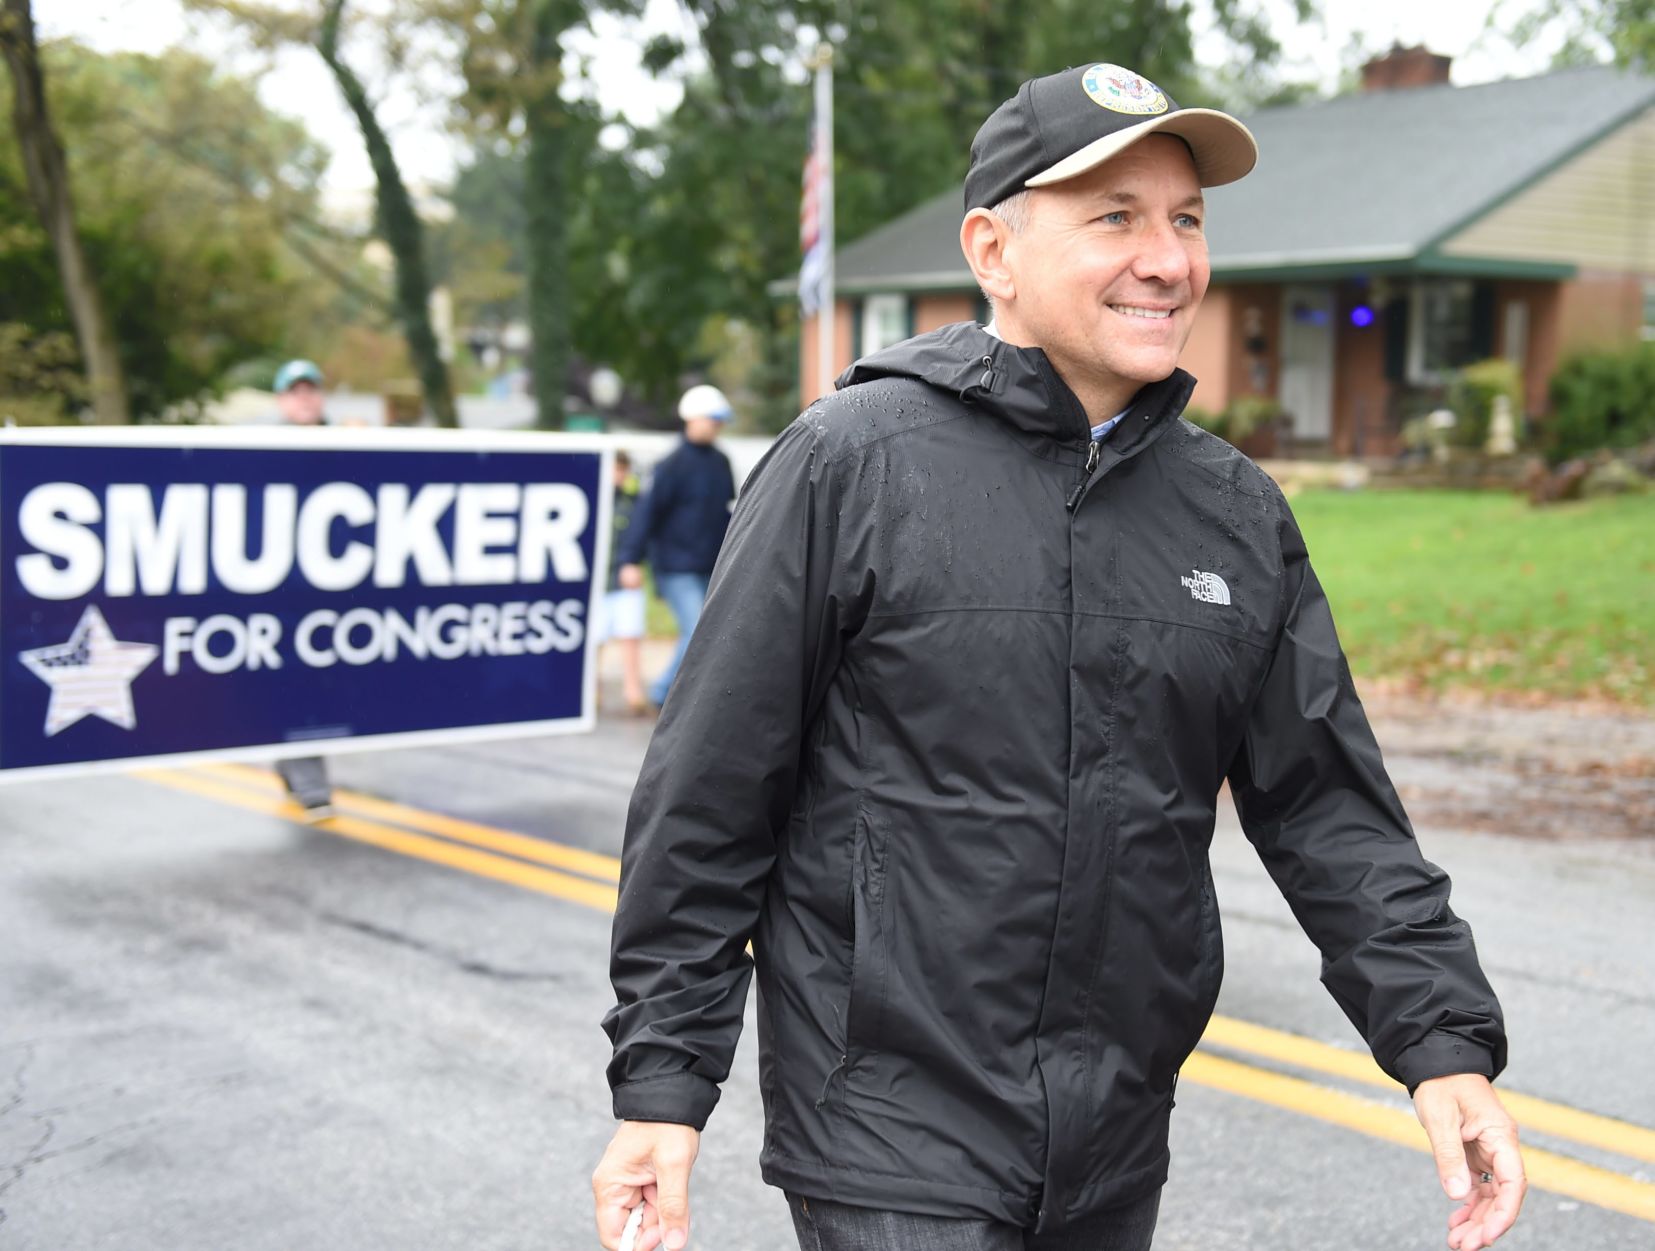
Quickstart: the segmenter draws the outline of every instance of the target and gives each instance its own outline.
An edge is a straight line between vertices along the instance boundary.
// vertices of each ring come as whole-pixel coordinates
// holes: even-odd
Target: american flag
[[[821,208],[831,194],[831,172],[821,157],[820,129],[813,117],[810,148],[803,169],[800,215],[800,241],[803,258],[799,278],[799,291],[801,310],[807,316],[814,314],[823,302],[823,287],[825,276],[826,248],[822,233]]]

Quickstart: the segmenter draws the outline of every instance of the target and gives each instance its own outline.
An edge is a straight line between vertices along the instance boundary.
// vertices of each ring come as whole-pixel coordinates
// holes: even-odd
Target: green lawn
[[[1434,688],[1465,686],[1608,699],[1655,708],[1655,495],[1597,500],[1535,509],[1517,496],[1469,491],[1304,491],[1291,500],[1355,674],[1413,677]]]

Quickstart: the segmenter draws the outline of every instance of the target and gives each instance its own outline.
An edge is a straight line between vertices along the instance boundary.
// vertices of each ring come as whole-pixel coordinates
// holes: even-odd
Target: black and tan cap
[[[1001,105],[982,125],[972,143],[970,164],[965,183],[965,209],[990,208],[1023,188],[1046,186],[1083,174],[1149,134],[1164,133],[1181,137],[1190,148],[1201,185],[1214,186],[1236,181],[1252,170],[1259,156],[1256,141],[1244,124],[1219,110],[1179,107],[1164,91],[1137,73],[1113,64],[1095,63],[1024,82],[1015,96]]]

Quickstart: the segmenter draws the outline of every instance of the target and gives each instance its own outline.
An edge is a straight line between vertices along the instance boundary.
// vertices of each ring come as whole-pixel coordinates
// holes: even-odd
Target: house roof
[[[1436,246],[1655,103],[1655,79],[1601,67],[1587,67],[1468,87],[1441,85],[1356,94],[1323,102],[1264,110],[1245,119],[1258,139],[1262,157],[1255,172],[1240,182],[1208,190],[1208,235],[1214,273],[1218,277],[1268,276],[1285,271],[1304,276],[1379,269],[1490,268],[1488,264],[1434,255]],[[960,192],[952,189],[838,250],[835,273],[839,292],[957,290],[974,286],[959,250]],[[1511,263],[1512,273],[1571,267]]]

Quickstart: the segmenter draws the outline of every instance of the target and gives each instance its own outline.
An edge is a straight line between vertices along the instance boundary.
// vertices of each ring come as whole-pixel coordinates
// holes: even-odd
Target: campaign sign
[[[198,756],[285,756],[591,728],[596,677],[588,626],[608,561],[610,461],[599,442],[570,436],[433,431],[153,428],[0,430],[0,778]]]

